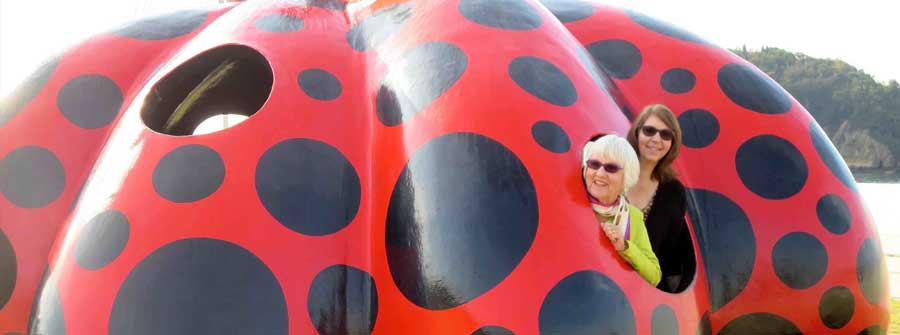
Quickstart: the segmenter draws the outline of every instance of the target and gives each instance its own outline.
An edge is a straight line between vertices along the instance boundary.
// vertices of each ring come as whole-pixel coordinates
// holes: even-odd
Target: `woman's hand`
[[[605,234],[610,241],[613,245],[616,251],[624,251],[626,247],[625,244],[625,239],[621,235],[619,231],[616,226],[609,224],[603,224],[601,226]]]

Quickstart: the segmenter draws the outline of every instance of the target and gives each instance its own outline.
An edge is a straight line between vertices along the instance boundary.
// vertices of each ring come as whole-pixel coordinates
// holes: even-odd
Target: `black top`
[[[650,210],[646,217],[645,223],[651,244],[660,264],[662,275],[662,279],[657,287],[662,290],[670,292],[679,292],[684,290],[692,281],[695,269],[694,253],[692,239],[685,220],[686,204],[685,188],[676,178],[668,182],[660,183],[654,196]],[[680,282],[676,287],[669,287],[667,277],[682,275]]]

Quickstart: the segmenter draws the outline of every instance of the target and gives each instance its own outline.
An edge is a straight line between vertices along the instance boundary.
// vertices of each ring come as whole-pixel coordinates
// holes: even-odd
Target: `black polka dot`
[[[569,78],[557,67],[553,64],[549,62],[539,58],[528,56],[523,56],[515,59],[509,64],[508,72],[510,76],[517,85],[532,95],[548,103],[559,106],[569,106],[575,103],[577,99],[577,94],[574,86]]]
[[[184,145],[173,150],[164,156],[157,165],[153,173],[153,187],[159,195],[173,202],[182,203],[197,201],[207,197],[216,191],[221,185],[225,176],[225,168],[223,160],[217,152],[203,145]]]
[[[334,233],[349,225],[356,215],[360,204],[361,190],[360,179],[352,164],[335,148],[323,142],[310,139],[290,139],[281,142],[268,149],[260,160],[256,168],[255,180],[257,193],[266,210],[277,220],[287,228],[303,234],[320,236]]]
[[[675,313],[671,307],[662,303],[656,307],[652,313],[651,326],[651,335],[679,335],[678,326],[678,322]]]
[[[66,181],[65,171],[61,163],[53,153],[44,148],[33,146],[27,146],[11,151],[0,163],[0,192],[11,202],[17,206],[25,208],[37,208],[46,206],[58,198],[64,189]]]
[[[108,210],[96,216],[87,223],[78,234],[78,239],[75,245],[75,260],[82,267],[89,270],[97,270],[112,262],[124,249],[129,239],[130,225],[124,214],[116,210]]]
[[[313,281],[310,288],[307,303],[311,321],[320,334],[324,335],[337,334],[370,334],[375,324],[378,311],[378,301],[375,283],[372,277],[366,272],[356,268],[345,265],[334,265],[320,272]]]
[[[16,253],[4,232],[0,229],[0,309],[1,311],[9,300],[15,288],[17,277],[17,264]]]
[[[836,286],[826,291],[819,303],[819,315],[823,323],[828,327],[832,329],[838,329],[844,327],[851,319],[855,309],[853,293],[847,287],[841,286]]]
[[[627,12],[630,18],[638,24],[654,32],[685,41],[704,44],[709,44],[705,40],[692,33],[667,23],[645,15],[641,13],[629,10]]]
[[[412,10],[410,6],[406,4],[398,4],[378,10],[371,16],[364,19],[352,27],[351,27],[346,36],[348,42],[352,48],[358,51],[366,51],[381,44],[395,33],[400,30],[412,15]]]
[[[634,76],[639,70],[642,64],[642,56],[640,50],[630,42],[622,40],[605,40],[590,44],[585,47],[599,65],[611,76],[618,79],[628,79]]]
[[[48,275],[49,271],[45,271],[40,288],[39,288],[34,300],[29,318],[29,334],[42,334],[63,335],[66,333],[64,312],[60,297],[56,283],[56,277]]]
[[[823,162],[829,169],[833,175],[839,179],[845,186],[854,191],[857,191],[855,180],[846,164],[839,153],[823,131],[814,121],[809,124],[811,138],[816,151]]]
[[[672,68],[663,73],[660,80],[660,84],[665,91],[675,94],[680,94],[688,92],[693,89],[696,83],[696,77],[691,71],[681,68]]]
[[[709,111],[702,109],[691,109],[681,113],[678,117],[679,125],[682,131],[682,142],[686,147],[698,149],[705,147],[713,143],[718,137],[720,130],[720,126],[716,117]]]
[[[782,237],[775,245],[772,252],[772,263],[776,274],[785,285],[795,289],[806,289],[818,283],[824,275],[828,266],[828,257],[825,247],[820,241],[810,234],[801,232],[793,232]]]
[[[816,207],[816,212],[820,223],[829,231],[836,234],[844,234],[849,230],[851,222],[851,217],[849,208],[843,200],[839,196],[832,194],[827,194],[818,200]]]
[[[467,19],[478,24],[490,27],[511,30],[528,30],[535,29],[541,26],[542,22],[541,16],[538,13],[530,4],[523,0],[461,0],[458,7],[461,14]]]
[[[499,326],[486,326],[478,329],[470,335],[516,335],[511,331]]]
[[[752,138],[741,145],[737,152],[735,162],[738,175],[745,186],[754,193],[766,199],[778,200],[788,198],[800,192],[806,183],[808,176],[807,164],[802,154],[793,144],[782,138],[771,135],[761,135]]]
[[[404,56],[402,60],[389,64],[390,69],[382,83],[376,97],[376,112],[380,121],[387,126],[396,126],[409,119],[428,106],[457,82],[467,68],[468,58],[464,52],[456,46],[445,42],[428,42],[418,46]]]
[[[321,69],[308,69],[300,73],[298,77],[298,82],[301,88],[306,94],[315,99],[326,101],[336,99],[341,95],[342,89],[340,81],[333,74]]]
[[[718,83],[722,91],[731,101],[740,106],[755,112],[766,114],[782,114],[788,112],[792,106],[791,100],[787,93],[773,80],[750,66],[741,64],[729,64],[722,67],[718,72]]]
[[[732,200],[721,194],[711,191],[699,189],[688,189],[689,215],[698,239],[699,249],[705,265],[712,310],[716,311],[740,294],[750,279],[754,266],[756,251],[755,235],[750,222],[744,211]]]
[[[40,65],[37,69],[26,78],[10,93],[6,96],[0,99],[0,128],[18,114],[44,87],[55,71],[59,63],[60,58],[57,56]]]
[[[532,135],[534,139],[540,146],[549,151],[556,153],[564,153],[568,151],[570,147],[570,139],[564,130],[555,123],[547,121],[539,121],[532,126]]]
[[[718,334],[723,335],[763,334],[782,334],[786,335],[797,334],[803,334],[791,321],[776,315],[767,313],[752,313],[740,316],[727,323],[723,328],[719,330]]]
[[[481,135],[469,133],[454,133],[433,139],[417,150],[401,173],[393,190],[387,213],[386,228],[386,243],[388,263],[396,285],[410,301],[421,307],[433,310],[440,310],[459,306],[483,294],[504,280],[523,258],[534,240],[538,222],[538,206],[535,188],[528,171],[515,154],[501,144]]]
[[[291,15],[281,14],[276,14],[263,17],[254,22],[255,27],[263,31],[275,33],[284,33],[298,31],[304,27],[304,21],[300,18]]]
[[[541,334],[635,334],[635,320],[631,304],[619,286],[607,276],[595,271],[580,271],[568,276],[554,286],[544,299],[539,314],[539,329]]]
[[[697,329],[695,333],[697,335],[712,335],[712,328],[710,320],[710,314],[707,310],[702,316]]]
[[[288,334],[288,319],[286,302],[281,287],[273,273],[259,258],[240,246],[220,240],[198,238],[175,241],[159,248],[140,262],[128,275],[116,295],[109,321],[109,335],[126,334],[135,335],[150,334]]]
[[[883,266],[884,262],[882,253],[880,248],[872,238],[867,238],[863,243],[859,250],[856,260],[856,266],[857,278],[864,297],[870,304],[877,305],[885,298],[885,285],[884,280],[886,276],[884,267]]]
[[[112,34],[142,40],[160,40],[172,38],[188,34],[194,31],[206,22],[208,15],[207,11],[197,10],[186,10],[147,18],[131,23],[112,32]]]
[[[885,329],[882,326],[878,325],[873,325],[858,332],[857,335],[885,335],[886,333]]]
[[[609,94],[610,87],[614,87],[610,80],[599,68],[592,57],[584,47],[576,47],[576,53],[580,62],[584,68],[589,74],[602,93],[610,99],[611,102],[616,100]]]
[[[539,0],[549,10],[550,10],[559,21],[563,23],[575,22],[590,17],[595,11],[594,6],[588,2],[580,0]]]
[[[306,6],[311,6],[325,9],[336,10],[344,10],[347,3],[339,0],[290,0],[290,2],[296,4]]]
[[[57,107],[69,121],[82,128],[93,129],[105,127],[118,115],[123,103],[123,97],[121,89],[110,78],[100,75],[82,75],[67,82],[58,93],[57,100]]]

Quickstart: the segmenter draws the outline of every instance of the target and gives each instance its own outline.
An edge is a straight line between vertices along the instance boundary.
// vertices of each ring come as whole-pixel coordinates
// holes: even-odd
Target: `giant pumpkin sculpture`
[[[777,84],[742,59],[689,33],[634,12],[578,0],[308,1],[253,1],[207,10],[191,10],[143,20],[88,40],[48,61],[2,103],[0,122],[0,333],[65,334],[765,334],[884,334],[887,324],[887,283],[879,240],[844,162],[811,116]],[[679,117],[686,147],[675,165],[688,189],[690,223],[698,266],[691,286],[681,293],[664,293],[642,281],[600,236],[578,172],[582,144],[595,135],[627,132],[630,117],[646,103],[669,104]],[[210,134],[191,135],[201,121],[222,113],[251,116],[241,124]]]

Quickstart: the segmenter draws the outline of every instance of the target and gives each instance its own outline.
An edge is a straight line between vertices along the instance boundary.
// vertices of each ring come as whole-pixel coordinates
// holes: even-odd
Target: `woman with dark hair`
[[[658,289],[669,292],[681,292],[691,283],[695,269],[693,246],[689,230],[685,221],[686,203],[685,188],[677,178],[672,164],[679,152],[681,144],[682,134],[677,120],[669,108],[660,104],[647,105],[633,123],[626,138],[638,154],[640,165],[640,175],[634,187],[630,188],[627,196],[630,202],[642,211],[652,247],[659,260],[662,276]]]

